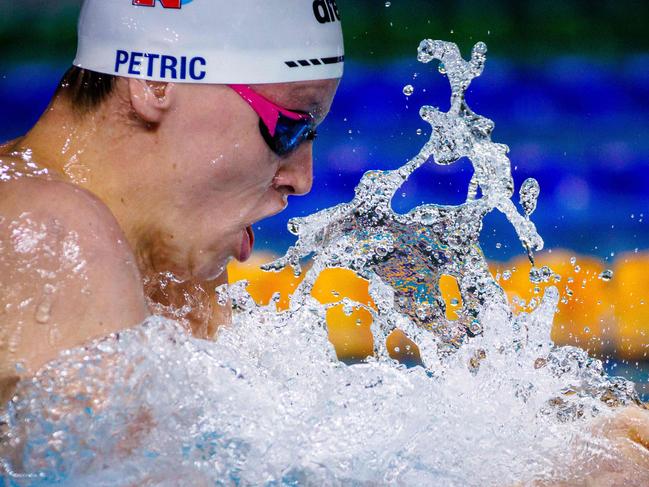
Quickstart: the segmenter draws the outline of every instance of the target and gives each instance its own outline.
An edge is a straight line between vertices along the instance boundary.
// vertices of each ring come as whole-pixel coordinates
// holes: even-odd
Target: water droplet
[[[354,310],[354,306],[350,299],[345,298],[343,301],[343,309],[342,307],[343,313],[347,316],[351,316]]]
[[[46,284],[43,288],[43,293],[39,302],[36,308],[35,315],[35,319],[37,323],[42,324],[47,324],[51,317],[51,312],[53,299],[53,295],[55,290],[54,286],[50,284]]]
[[[35,319],[37,323],[42,324],[47,324],[50,318],[51,314],[51,304],[48,302],[41,302],[37,307],[35,315]]]
[[[507,270],[503,272],[502,276],[503,280],[504,280],[506,281],[510,279],[512,275],[511,271]]]
[[[407,84],[409,85],[404,86],[403,90],[403,94],[408,97],[412,95],[414,92],[414,88],[411,84]]]
[[[390,1],[386,1],[385,3],[385,7],[388,8],[391,6],[391,2]]]
[[[603,280],[603,281],[607,282],[611,280],[613,276],[613,271],[609,269],[608,269],[599,274],[599,279]]]
[[[540,192],[540,186],[537,180],[533,178],[528,178],[523,183],[519,191],[520,199],[520,203],[526,216],[529,217],[535,210],[537,206],[537,203]]]
[[[540,268],[532,267],[530,271],[530,282],[537,284],[543,282],[548,282],[553,274],[552,270],[548,266],[544,266]]]

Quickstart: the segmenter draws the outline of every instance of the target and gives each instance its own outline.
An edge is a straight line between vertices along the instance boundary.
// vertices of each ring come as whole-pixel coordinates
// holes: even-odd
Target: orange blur
[[[576,256],[575,265],[571,263],[572,252],[557,250],[541,253],[536,260],[537,267],[547,265],[560,277],[535,287],[529,280],[530,264],[524,256],[505,263],[495,263],[491,265],[492,272],[507,293],[514,311],[529,311],[543,294],[543,289],[550,284],[559,288],[561,298],[552,333],[553,340],[558,344],[577,345],[596,354],[608,353],[626,359],[644,360],[648,358],[649,338],[649,253],[622,254],[611,264],[592,257]],[[372,320],[370,313],[363,309],[356,309],[349,316],[343,312],[343,305],[330,308],[327,315],[330,339],[342,359],[361,359],[373,353],[373,342],[370,327]],[[280,292],[279,308],[284,310],[288,305],[288,298],[300,281],[289,268],[279,273],[265,273],[258,266],[273,259],[272,255],[257,254],[246,264],[232,262],[228,269],[231,282],[246,278],[250,283],[248,290],[258,303],[267,304],[274,293]],[[336,303],[345,298],[373,307],[373,303],[369,295],[367,282],[346,269],[327,269],[320,276],[311,294],[322,303]],[[439,284],[447,307],[447,318],[456,319],[455,313],[462,305],[457,284],[454,279],[444,276]],[[416,357],[419,351],[401,332],[396,332],[388,339],[388,348],[394,356],[406,354]],[[613,278],[608,281],[599,277],[607,269],[613,270]],[[512,276],[505,280],[503,275],[508,269]],[[528,305],[522,306],[520,300],[524,300]],[[393,351],[397,346],[401,353]]]

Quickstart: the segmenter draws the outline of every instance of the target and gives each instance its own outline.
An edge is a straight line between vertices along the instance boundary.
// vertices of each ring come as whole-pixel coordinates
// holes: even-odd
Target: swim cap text
[[[189,58],[185,56],[179,57],[161,54],[152,53],[132,52],[121,50],[116,50],[114,74],[121,75],[146,76],[146,77],[172,81],[175,80],[189,80],[200,81],[206,77],[206,72],[205,68],[207,64],[206,60],[201,57],[197,57]]]
[[[337,5],[336,0],[315,0],[313,3],[313,9],[316,19],[322,24],[339,21],[341,20],[340,14]]]

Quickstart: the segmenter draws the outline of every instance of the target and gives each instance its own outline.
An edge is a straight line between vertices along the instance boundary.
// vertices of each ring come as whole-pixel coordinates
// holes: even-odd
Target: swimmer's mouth
[[[247,226],[242,233],[242,238],[239,256],[237,260],[241,262],[247,261],[250,257],[252,253],[254,246],[254,242],[255,238],[252,226]]]

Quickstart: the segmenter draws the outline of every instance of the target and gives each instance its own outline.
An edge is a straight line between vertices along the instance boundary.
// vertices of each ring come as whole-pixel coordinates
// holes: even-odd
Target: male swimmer
[[[344,53],[340,17],[335,0],[228,1],[134,0],[85,0],[80,18],[78,53],[44,114],[25,136],[0,146],[0,401],[5,404],[19,379],[29,377],[61,351],[141,323],[151,312],[166,315],[185,323],[196,337],[209,338],[228,315],[215,304],[214,288],[227,280],[225,268],[228,259],[247,260],[254,246],[253,224],[286,208],[288,196],[306,194],[312,186],[312,145],[318,125],[328,112],[343,71]],[[627,409],[601,431],[620,442],[619,455],[629,462],[647,462],[642,449],[649,446],[649,422],[643,410]]]
[[[142,322],[152,312],[183,320],[197,337],[210,337],[225,318],[214,300],[215,286],[227,281],[225,266],[231,257],[245,262],[254,248],[253,224],[285,209],[289,195],[305,195],[312,186],[312,149],[317,127],[327,114],[343,71],[344,51],[340,17],[335,1],[315,2],[301,0],[261,1],[85,0],[81,13],[77,56],[44,114],[26,135],[0,147],[0,289],[0,378],[4,400],[19,377],[29,376],[63,350]]]

